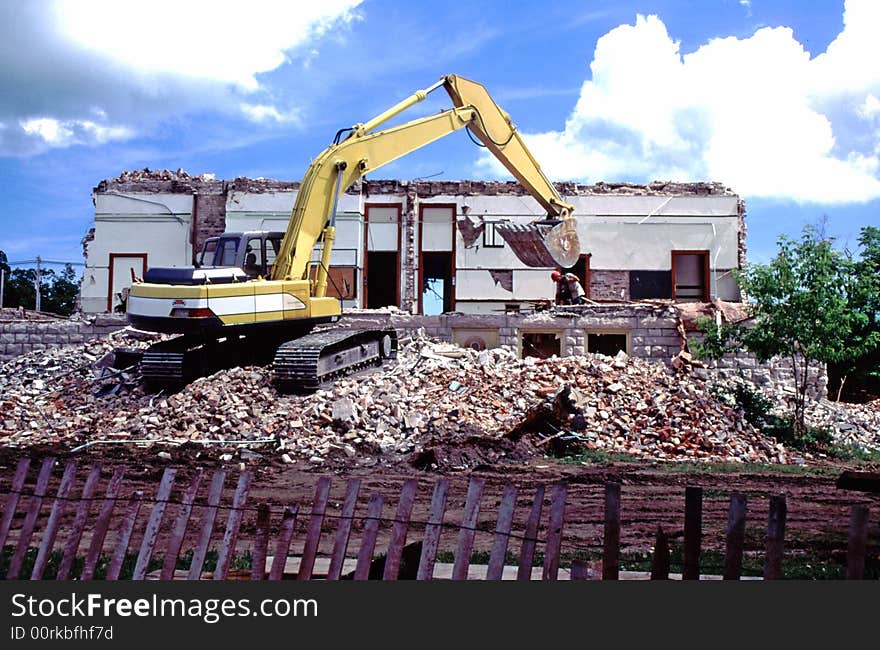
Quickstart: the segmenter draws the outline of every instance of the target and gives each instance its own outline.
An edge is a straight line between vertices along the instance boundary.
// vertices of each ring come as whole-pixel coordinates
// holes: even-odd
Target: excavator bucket
[[[496,229],[522,262],[531,267],[553,267],[570,268],[577,262],[580,255],[580,244],[574,219],[568,218],[562,220],[537,222],[525,225],[509,223],[497,224]]]

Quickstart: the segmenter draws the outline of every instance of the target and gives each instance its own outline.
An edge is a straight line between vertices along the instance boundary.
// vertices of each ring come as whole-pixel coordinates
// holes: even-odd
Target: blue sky
[[[363,121],[450,71],[483,82],[512,117],[547,174],[555,180],[643,182],[656,179],[721,181],[746,199],[750,261],[767,261],[779,234],[797,235],[804,224],[827,217],[829,231],[852,246],[862,225],[880,225],[880,1],[781,0],[472,2],[466,3],[325,0],[321,2],[154,2],[0,0],[0,182],[5,200],[0,208],[0,248],[13,260],[34,258],[81,261],[80,241],[92,222],[91,189],[101,180],[134,168],[184,168],[188,173],[297,179],[339,128]],[[508,178],[460,132],[377,171],[374,178]],[[439,92],[407,115],[426,115],[449,105]]]

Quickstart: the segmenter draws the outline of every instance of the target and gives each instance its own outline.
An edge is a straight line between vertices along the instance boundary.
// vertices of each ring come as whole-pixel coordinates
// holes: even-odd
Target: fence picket
[[[259,581],[264,580],[266,573],[266,562],[271,514],[269,503],[261,503],[258,507],[257,513],[256,530],[256,534],[253,548],[252,559],[251,580]]]
[[[785,495],[770,496],[764,575],[764,580],[774,580],[783,578],[782,564],[784,549],[784,542],[787,511]]]
[[[64,511],[67,505],[67,496],[70,491],[75,480],[77,465],[76,461],[67,461],[66,466],[44,531],[30,578],[34,580],[41,580],[51,554]]]
[[[243,510],[249,490],[253,474],[249,470],[240,474],[233,500],[232,508],[227,519],[227,524],[218,557],[217,566],[213,576],[213,580],[224,580],[227,576],[230,565],[235,553],[236,544],[243,514]]]
[[[386,559],[383,574],[383,580],[397,580],[399,572],[402,551],[405,544],[409,522],[418,484],[415,479],[408,479],[403,485],[398,506],[386,555]]]
[[[47,457],[43,461],[29,506],[20,532],[17,546],[9,565],[6,577],[8,579],[17,579],[19,575],[23,561],[26,555],[47,487],[55,461],[55,457]]]
[[[22,489],[24,485],[29,467],[31,462],[30,458],[19,459],[6,501],[4,508],[2,520],[0,520],[0,551],[5,545],[18,502],[20,498]]]
[[[84,529],[91,507],[91,502],[99,481],[102,466],[100,462],[91,467],[82,491],[75,518],[66,542],[61,562],[56,576],[56,580],[67,580],[74,563]]]
[[[330,479],[323,476],[318,482],[312,508],[308,531],[297,577],[298,580],[310,580],[312,576],[318,547],[320,540],[327,502],[329,497]]]
[[[194,552],[188,573],[187,580],[199,580],[202,572],[205,559],[212,535],[226,474],[224,470],[216,470],[213,475],[208,497],[207,505],[203,510],[200,532]]]
[[[589,577],[589,571],[587,562],[582,560],[572,560],[570,580],[587,580]]]
[[[327,580],[339,580],[346,554],[361,481],[357,479],[350,479],[347,485],[346,494],[339,521],[327,576]]]
[[[847,565],[846,578],[852,580],[862,580],[864,576],[868,521],[868,508],[863,505],[854,505],[851,509],[850,525],[847,552]]]
[[[670,552],[668,540],[668,535],[663,531],[662,527],[658,526],[655,544],[654,556],[652,562],[651,580],[669,580],[670,558]]]
[[[534,559],[534,555],[537,542],[537,536],[543,505],[545,490],[545,486],[539,486],[536,490],[532,507],[528,518],[521,548],[517,576],[517,580],[531,580],[532,567]]]
[[[131,496],[119,530],[117,542],[106,576],[106,580],[111,581],[115,581],[119,578],[141,503],[143,492],[137,490]]]
[[[467,580],[468,570],[473,547],[481,500],[484,487],[484,480],[476,478],[472,478],[469,485],[459,536],[452,576],[452,580]]]
[[[379,524],[382,515],[383,499],[380,493],[371,495],[365,520],[362,539],[354,575],[354,580],[364,580],[368,579],[377,537]]]
[[[682,580],[699,580],[702,531],[702,488],[687,486],[685,496],[684,554]]]
[[[298,505],[286,507],[282,516],[282,521],[274,552],[273,560],[269,575],[269,580],[282,580],[289,550],[291,540],[294,530],[298,509]]]
[[[604,537],[603,550],[603,580],[619,580],[619,575],[621,498],[621,483],[606,483],[605,488]]]
[[[563,482],[557,482],[553,487],[552,491],[543,572],[543,580],[557,580],[559,568],[565,504],[567,492],[567,485]]]
[[[158,533],[173,486],[177,470],[172,468],[165,468],[160,483],[144,533],[132,577],[133,580],[143,580],[146,575]]]
[[[727,533],[724,576],[724,580],[739,580],[742,572],[742,561],[744,545],[747,504],[747,497],[742,494],[732,494],[730,498],[729,520]]]
[[[499,508],[494,538],[487,569],[486,580],[502,580],[513,517],[516,503],[517,489],[511,485],[505,485],[503,490]]]
[[[81,580],[92,580],[97,564],[100,557],[109,524],[121,486],[127,466],[120,466],[115,469],[107,488],[98,518],[95,523],[94,531],[81,576]]]
[[[417,575],[417,580],[432,580],[434,567],[442,526],[449,487],[449,479],[439,479],[435,484],[428,521],[425,528],[425,533]]]
[[[173,579],[180,550],[187,527],[195,499],[203,477],[203,473],[200,469],[194,477],[183,497],[179,512],[166,549],[160,576],[160,580],[169,580]]]

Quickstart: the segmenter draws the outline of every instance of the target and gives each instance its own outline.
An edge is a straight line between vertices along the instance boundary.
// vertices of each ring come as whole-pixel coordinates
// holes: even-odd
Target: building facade
[[[331,261],[329,294],[341,298],[344,307],[373,309],[392,306],[413,314],[430,315],[453,312],[488,314],[508,312],[553,300],[555,288],[547,269],[526,267],[495,230],[500,221],[527,223],[544,216],[538,203],[515,182],[362,180],[340,198],[337,214],[337,235]],[[583,251],[572,271],[580,276],[589,299],[596,302],[740,300],[731,270],[742,268],[745,258],[745,206],[736,194],[716,183],[654,183],[648,185],[558,183],[559,194],[574,206]],[[286,230],[299,183],[264,179],[219,180],[210,175],[192,177],[184,172],[151,172],[144,170],[100,182],[93,192],[96,223],[84,241],[86,264],[81,295],[83,312],[94,313],[118,311],[126,288],[150,266],[190,266],[206,240],[225,231]],[[320,258],[320,242],[312,259]]]

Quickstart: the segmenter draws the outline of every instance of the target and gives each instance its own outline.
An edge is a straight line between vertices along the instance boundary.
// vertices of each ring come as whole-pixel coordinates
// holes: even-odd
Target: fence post
[[[217,565],[213,576],[213,580],[224,580],[226,576],[235,553],[236,543],[243,514],[243,510],[249,490],[253,474],[247,470],[240,475],[233,498],[233,503],[228,518],[221,547],[218,556]]]
[[[200,532],[193,554],[186,580],[200,580],[205,559],[212,535],[226,474],[225,470],[216,470],[212,477],[207,504],[203,511]]]
[[[702,488],[690,486],[686,488],[685,499],[684,553],[682,580],[699,580],[702,530]]]
[[[442,530],[442,525],[448,493],[449,485],[449,479],[439,479],[435,485],[428,522],[426,526],[423,545],[417,573],[417,580],[432,580],[434,567],[439,540]]]
[[[289,550],[290,543],[293,533],[299,506],[295,505],[294,506],[285,508],[282,518],[282,522],[279,534],[274,551],[274,555],[272,565],[269,574],[269,580],[282,580]]]
[[[201,469],[196,474],[183,497],[181,506],[170,538],[167,546],[160,576],[160,580],[169,580],[173,579],[179,553],[189,520],[195,498],[203,476]]]
[[[465,506],[462,519],[452,576],[452,580],[467,580],[471,554],[473,547],[481,500],[484,487],[484,480],[476,478],[472,478],[469,485]]]
[[[102,465],[99,461],[92,467],[85,482],[72,527],[65,546],[61,562],[56,575],[57,580],[67,580],[72,568],[90,510],[92,498],[99,482]]]
[[[784,495],[770,496],[769,507],[768,526],[764,573],[764,580],[777,580],[783,578],[782,564],[784,549],[784,542],[787,513],[786,499]]]
[[[28,469],[31,461],[30,458],[21,458],[18,463],[6,501],[4,508],[2,520],[0,523],[0,551],[5,545],[7,538],[15,512],[26,478]]]
[[[588,563],[583,560],[572,560],[570,580],[578,580],[587,580],[589,576]]]
[[[542,485],[537,487],[532,507],[528,518],[521,548],[517,576],[517,580],[531,580],[532,569],[539,525],[542,511],[545,491],[545,487]]]
[[[847,579],[860,580],[864,578],[868,520],[868,508],[863,505],[856,505],[851,508],[850,524],[847,555]]]
[[[364,525],[362,539],[354,575],[355,580],[368,580],[377,537],[380,520],[382,515],[383,499],[382,494],[374,493],[370,498]]]
[[[516,488],[511,485],[505,485],[503,491],[500,503],[494,538],[487,570],[486,580],[502,580],[503,572],[508,547],[513,515],[515,509],[517,492]]]
[[[342,570],[349,541],[360,485],[360,479],[349,479],[345,499],[341,512],[326,580],[339,580]]]
[[[117,543],[106,574],[106,580],[111,581],[118,580],[125,558],[140,507],[143,494],[141,491],[135,491],[130,497],[127,509],[122,521],[118,534]]]
[[[21,567],[25,558],[39,513],[43,498],[47,489],[55,461],[55,457],[48,457],[43,461],[29,506],[19,536],[18,543],[9,565],[6,577],[8,579],[18,579]]]
[[[318,480],[312,508],[309,526],[297,576],[297,580],[310,580],[312,576],[316,555],[321,535],[322,526],[329,495],[329,490],[331,481],[330,477],[323,477]]]
[[[100,557],[110,520],[112,516],[125,472],[127,466],[120,466],[115,469],[107,487],[99,515],[94,526],[94,531],[81,575],[83,581],[92,579]]]
[[[134,580],[144,580],[148,568],[152,553],[167,505],[170,497],[177,471],[171,468],[165,468],[144,533],[132,578]]]
[[[668,541],[668,536],[663,530],[661,526],[658,526],[656,537],[654,555],[652,563],[651,580],[669,580],[670,556],[670,551]]]
[[[605,510],[603,556],[603,580],[617,580],[619,575],[620,528],[621,488],[620,483],[606,483],[605,488]]]
[[[724,578],[726,580],[739,580],[742,572],[742,560],[744,547],[745,523],[747,508],[747,497],[742,494],[732,494],[730,498],[729,519],[727,533]]]
[[[386,558],[382,580],[397,580],[399,573],[402,551],[405,544],[409,521],[418,485],[416,479],[409,479],[403,484],[389,543],[386,553]]]
[[[67,505],[67,496],[71,489],[74,482],[77,469],[77,461],[68,461],[65,467],[64,473],[43,534],[31,575],[32,580],[41,580],[53,548],[62,517]]]
[[[251,575],[251,580],[258,581],[264,580],[266,573],[266,560],[271,516],[271,512],[269,504],[264,502],[259,505],[257,510],[256,533],[253,547]]]

